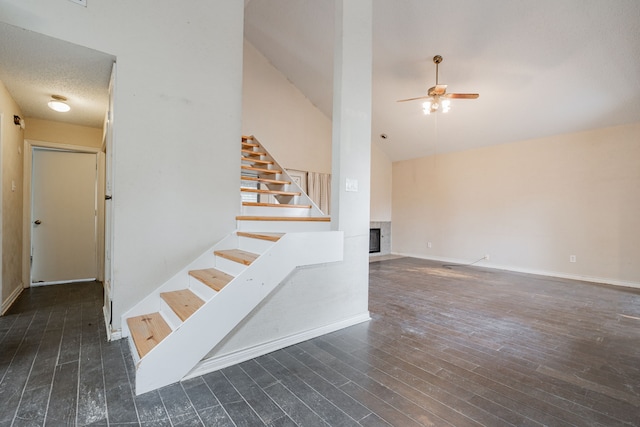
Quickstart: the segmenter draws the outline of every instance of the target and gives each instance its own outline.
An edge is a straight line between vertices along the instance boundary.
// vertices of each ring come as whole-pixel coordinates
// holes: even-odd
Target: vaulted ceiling
[[[373,0],[373,80],[372,139],[394,160],[568,133],[640,121],[640,2],[636,0],[485,0]],[[101,126],[106,108],[106,90],[112,56],[0,23],[0,77],[27,116],[55,119],[40,100],[57,91],[73,92],[87,115],[67,120],[90,126]],[[333,59],[333,0],[245,0],[245,38],[258,49],[327,116],[331,118]],[[420,101],[397,103],[398,99],[422,96],[435,82],[435,66],[432,59],[437,53],[445,58],[440,67],[439,82],[448,85],[447,92],[477,92],[481,96],[475,100],[453,100],[451,112],[423,115]],[[384,141],[378,136],[383,133],[389,136]]]
[[[373,0],[373,84],[372,137],[393,161],[443,152],[467,149],[640,121],[640,2],[636,0],[538,0],[534,1],[494,0]],[[332,105],[333,29],[333,0],[250,0],[245,9],[245,36],[321,110],[330,118]],[[421,96],[435,83],[435,66],[432,59],[436,53],[445,57],[439,69],[439,82],[448,85],[447,92],[472,92],[481,94],[477,100],[453,100],[451,112],[423,115],[421,101],[397,103],[399,99]],[[378,137],[383,132],[389,136],[385,141]]]

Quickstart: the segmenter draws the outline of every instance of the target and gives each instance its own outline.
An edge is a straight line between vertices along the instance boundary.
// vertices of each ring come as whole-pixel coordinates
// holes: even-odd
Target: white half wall
[[[491,260],[479,264],[495,267],[633,286],[640,286],[640,169],[640,123],[557,136],[393,163],[393,253],[429,258],[472,262],[489,253]],[[575,262],[570,262],[570,255],[575,255]]]
[[[7,0],[0,3],[1,19],[10,24],[114,55],[117,59],[117,75],[114,111],[113,267],[113,328],[118,330],[121,314],[204,250],[235,228],[235,215],[239,212],[238,173],[240,162],[238,154],[241,118],[243,2],[190,1],[187,6],[181,2],[125,2],[89,1],[86,8],[67,1],[32,0],[28,2]]]

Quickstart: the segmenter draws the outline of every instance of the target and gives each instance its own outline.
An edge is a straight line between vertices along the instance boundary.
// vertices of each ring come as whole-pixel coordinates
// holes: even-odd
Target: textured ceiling
[[[0,22],[0,78],[13,98],[20,107],[24,116],[94,127],[102,127],[108,103],[108,86],[114,57],[110,55],[19,28]],[[70,112],[58,113],[48,108],[47,103],[53,94],[65,96],[71,108]]]
[[[372,137],[394,161],[440,152],[454,151],[640,121],[640,0],[547,0],[525,1],[503,0],[373,0],[373,82]],[[245,37],[258,49],[330,118],[332,105],[333,0],[250,0],[245,9]],[[453,100],[450,113],[423,115],[420,101],[399,103],[395,100],[423,95],[435,82],[435,67],[431,59],[437,54],[444,56],[439,75],[440,83],[448,84],[448,92],[478,92],[478,100]],[[382,133],[389,134],[384,142],[377,136]]]

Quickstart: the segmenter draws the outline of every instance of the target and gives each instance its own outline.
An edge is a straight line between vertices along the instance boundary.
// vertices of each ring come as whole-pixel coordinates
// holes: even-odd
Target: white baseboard
[[[331,324],[296,334],[271,341],[248,348],[220,356],[216,356],[202,361],[191,370],[183,379],[189,379],[225,368],[269,353],[301,342],[370,320],[369,312],[368,311],[359,315]]]
[[[91,282],[96,281],[96,278],[85,278],[87,279],[67,280],[61,281],[39,282],[35,282],[31,283],[31,287],[37,287],[53,285],[62,284],[78,283],[87,282]]]
[[[0,311],[0,315],[4,315],[5,313],[12,305],[17,299],[22,292],[24,290],[22,286],[17,286],[12,292],[4,302],[3,300]]]
[[[485,261],[479,261],[475,266],[515,272],[568,279],[589,282],[599,284],[605,284],[623,287],[640,288],[640,283],[607,278],[587,276],[572,274],[550,271],[532,269],[510,266],[492,264]],[[440,257],[427,257],[423,255],[396,253],[392,253],[395,255],[435,261],[440,262],[459,264],[463,265],[469,263],[469,260],[464,260]]]

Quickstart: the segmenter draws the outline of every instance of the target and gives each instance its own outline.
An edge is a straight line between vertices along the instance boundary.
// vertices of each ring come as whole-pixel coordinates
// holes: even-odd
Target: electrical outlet
[[[427,244],[428,248],[432,248],[432,242],[428,242]]]
[[[485,254],[484,259],[486,260],[490,260],[490,254]]]
[[[577,262],[577,260],[576,255],[570,255],[569,260],[569,262],[573,263]]]

